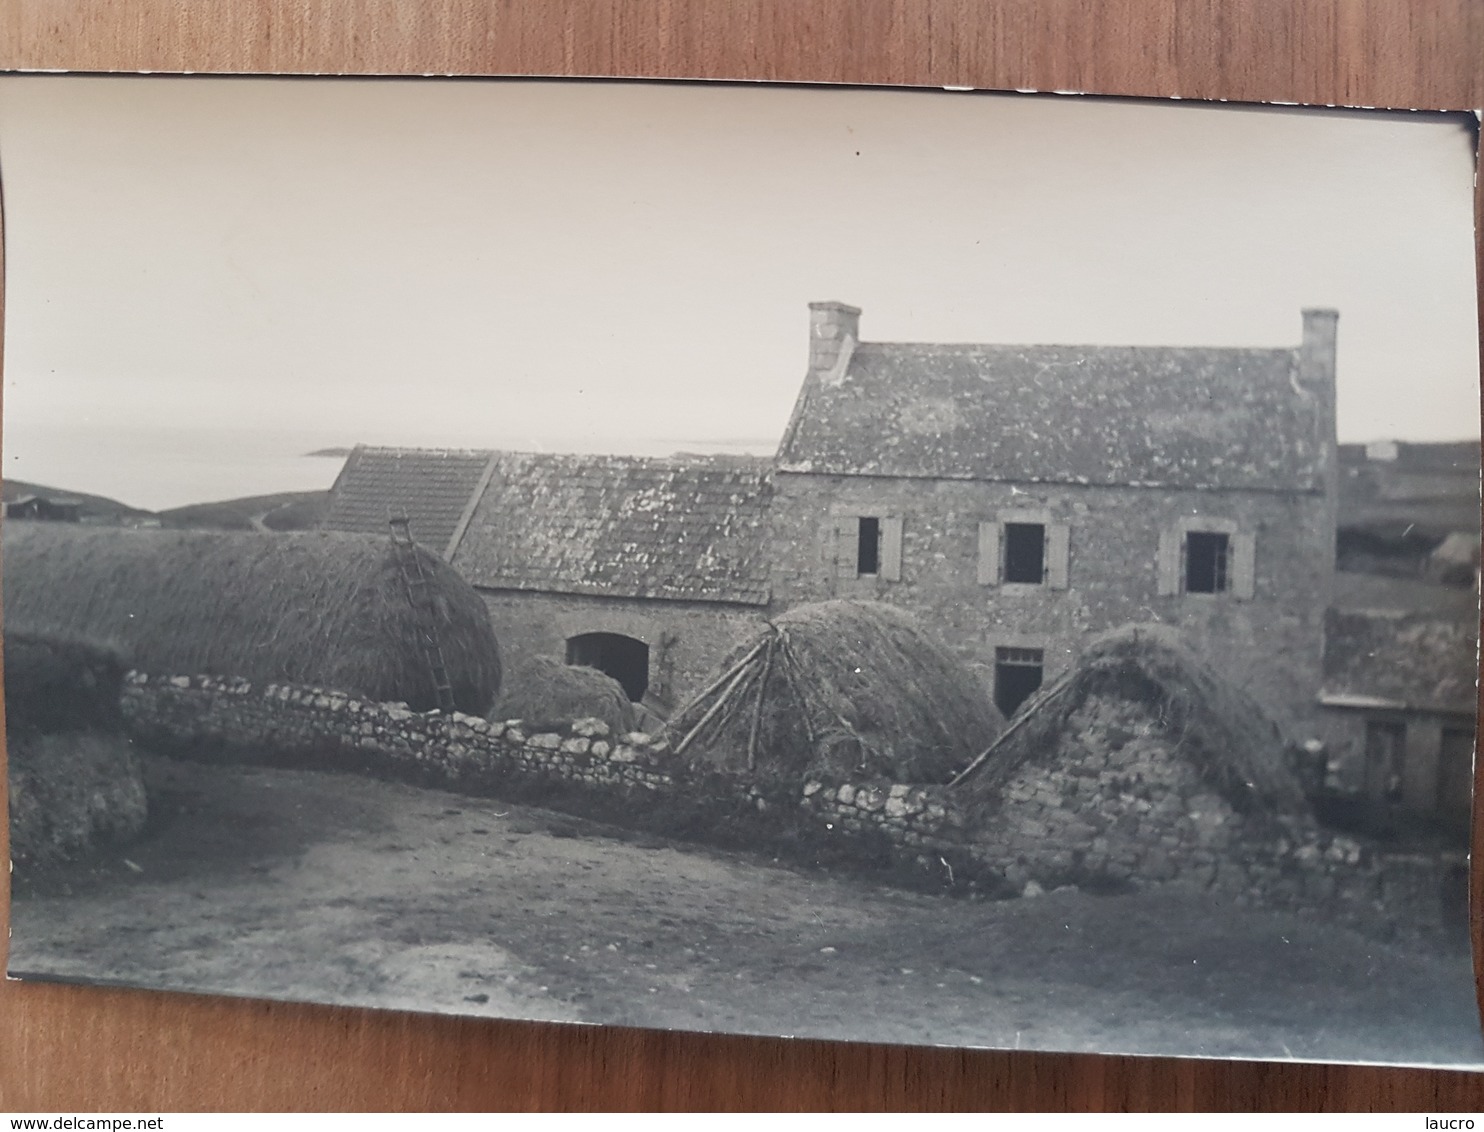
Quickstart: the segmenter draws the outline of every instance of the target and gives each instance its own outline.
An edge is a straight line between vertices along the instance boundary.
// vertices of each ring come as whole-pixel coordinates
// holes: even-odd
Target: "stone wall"
[[[1351,840],[1298,824],[1243,819],[1177,766],[1148,769],[1136,787],[1131,780],[1137,750],[1091,777],[1084,766],[1029,768],[1006,784],[1003,801],[992,814],[968,811],[962,791],[913,784],[761,782],[683,767],[662,737],[614,736],[596,719],[531,734],[519,721],[489,722],[461,714],[413,713],[401,705],[368,703],[340,693],[209,677],[149,677],[133,674],[125,689],[124,710],[135,738],[150,747],[193,758],[368,772],[472,794],[526,800],[623,824],[723,844],[762,848],[812,862],[833,861],[878,867],[919,886],[995,896],[1032,895],[1067,884],[1117,890],[1167,882],[1226,893],[1236,902],[1316,909],[1379,933],[1427,934],[1445,926],[1445,886],[1459,866],[1436,857],[1386,858]]]
[[[1071,664],[1090,637],[1132,623],[1158,621],[1176,626],[1199,654],[1219,664],[1225,676],[1249,691],[1301,741],[1312,718],[1322,670],[1323,614],[1330,597],[1333,534],[1323,494],[1189,490],[828,476],[778,472],[769,517],[774,609],[839,596],[889,601],[916,613],[956,653],[991,679],[997,646],[1043,648],[1048,679]],[[1238,601],[1233,594],[1159,594],[1157,558],[1161,532],[1195,516],[1228,521],[1255,540],[1254,597]],[[1066,589],[1037,585],[981,585],[978,574],[978,524],[1014,510],[1035,511],[1070,530]],[[833,551],[834,522],[848,514],[902,518],[901,579],[838,577]]]
[[[502,649],[509,655],[540,655],[566,661],[566,640],[577,635],[596,632],[621,634],[644,642],[650,649],[649,688],[644,699],[666,713],[676,709],[701,688],[733,646],[758,631],[764,612],[762,608],[716,603],[657,600],[481,589]]]
[[[1127,812],[1143,819],[1127,826],[1130,836],[1113,840],[1104,862],[1078,862],[1077,841],[1096,842],[1102,837],[1091,826],[1080,834],[1073,828],[1090,815],[1047,792],[1013,789],[1001,814],[1007,827],[998,831],[962,810],[958,798],[944,787],[809,784],[804,787],[803,805],[817,822],[847,838],[876,835],[899,852],[899,862],[949,888],[965,888],[993,896],[1033,896],[1070,886],[1093,892],[1128,891],[1161,883],[1218,894],[1239,906],[1282,907],[1316,912],[1382,937],[1418,938],[1452,934],[1462,941],[1467,923],[1465,855],[1379,854],[1357,840],[1303,824],[1273,824],[1231,832],[1221,840],[1221,849],[1209,844],[1191,853],[1161,830],[1179,824],[1161,818],[1160,807],[1132,805]],[[1133,832],[1141,825],[1151,833],[1146,845]]]

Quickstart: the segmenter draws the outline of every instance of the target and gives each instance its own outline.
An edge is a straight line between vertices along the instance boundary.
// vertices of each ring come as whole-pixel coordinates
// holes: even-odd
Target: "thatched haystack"
[[[102,844],[127,840],[140,832],[148,814],[141,768],[130,745],[123,735],[119,703],[125,666],[117,653],[76,641],[44,638],[11,630],[5,634],[4,653],[11,856],[21,865],[58,863]]]
[[[835,781],[946,782],[997,736],[1004,723],[984,688],[964,666],[901,609],[880,603],[839,600],[797,607],[772,620],[758,637],[734,652],[710,686],[673,717],[668,728],[677,752],[704,766],[782,778],[818,777]]]
[[[519,719],[539,728],[594,717],[607,724],[612,734],[623,735],[636,729],[633,705],[617,680],[594,668],[567,664],[548,656],[523,656],[508,660],[501,692],[490,717],[499,720]]]
[[[7,626],[117,644],[137,669],[153,674],[239,676],[255,682],[286,682],[334,689],[379,701],[401,701],[418,711],[438,706],[433,679],[420,636],[421,625],[390,538],[330,532],[280,534],[87,528],[39,524],[6,524],[3,551],[4,612]],[[431,610],[459,711],[483,716],[493,702],[501,678],[498,649],[483,600],[450,566],[420,548],[416,551],[430,580]]]
[[[1020,710],[1002,735],[954,784],[972,806],[997,808],[1004,786],[1035,761],[1050,764],[1068,757],[1071,745],[1093,743],[1118,749],[1133,736],[1154,737],[1170,755],[1189,761],[1205,784],[1240,814],[1306,814],[1308,805],[1286,758],[1286,743],[1278,727],[1249,695],[1220,678],[1213,670],[1194,656],[1167,626],[1145,625],[1122,628],[1092,643],[1071,670],[1041,688]]]

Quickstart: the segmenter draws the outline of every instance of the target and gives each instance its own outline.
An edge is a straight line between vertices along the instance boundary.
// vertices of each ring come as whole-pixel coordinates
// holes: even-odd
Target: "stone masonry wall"
[[[1003,806],[988,820],[965,812],[960,794],[942,786],[840,783],[778,784],[685,769],[660,737],[609,735],[600,720],[577,721],[560,731],[528,732],[519,721],[489,722],[463,714],[420,713],[317,689],[198,676],[154,677],[132,674],[124,692],[125,714],[135,738],[147,746],[192,758],[368,772],[466,793],[532,801],[616,822],[721,843],[784,851],[802,859],[869,862],[918,885],[998,896],[1039,893],[1065,884],[1133,888],[1167,882],[1229,894],[1234,902],[1312,908],[1381,933],[1427,934],[1444,926],[1443,888],[1449,865],[1434,858],[1384,858],[1353,841],[1307,828],[1251,824],[1205,796],[1176,770],[1148,776],[1140,792],[1059,769],[1029,770],[1008,783]],[[1158,795],[1167,789],[1193,803],[1185,811]]]
[[[1308,737],[1322,671],[1323,613],[1330,599],[1333,532],[1326,529],[1326,502],[1321,494],[1184,490],[806,475],[780,472],[775,477],[769,533],[774,609],[839,596],[892,602],[917,614],[961,659],[992,677],[996,646],[1043,648],[1048,679],[1070,666],[1092,636],[1129,624],[1158,621],[1175,626],[1199,653],[1218,664],[1225,676],[1250,692],[1301,741]],[[1252,600],[1237,600],[1231,593],[1159,595],[1157,557],[1161,530],[1198,516],[1229,521],[1255,538],[1255,591]],[[1068,586],[978,584],[978,524],[1016,510],[1035,510],[1069,527]],[[902,519],[901,578],[837,577],[833,541],[835,515],[897,516]]]
[[[649,690],[644,698],[669,713],[702,688],[734,645],[760,630],[764,609],[718,603],[661,601],[519,591],[481,589],[499,641],[507,654],[542,655],[565,661],[567,639],[592,632],[618,633],[644,642],[650,649]]]

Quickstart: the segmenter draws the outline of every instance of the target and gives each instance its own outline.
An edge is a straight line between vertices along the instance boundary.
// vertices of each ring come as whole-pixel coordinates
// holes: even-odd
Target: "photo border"
[[[1484,106],[1484,8],[1470,0],[1439,0],[1421,11],[1406,0],[1203,0],[1099,0],[1078,4],[1021,0],[943,5],[932,0],[595,0],[554,4],[525,0],[489,7],[457,0],[265,0],[129,0],[99,5],[10,0],[0,18],[0,71],[50,71],[738,80],[1055,91],[1106,95],[1468,111]],[[932,1049],[464,1019],[193,996],[6,982],[0,988],[0,1092],[7,1108],[166,1111],[272,1109],[987,1109],[1389,1109],[1440,1111],[1484,1108],[1484,1074],[1402,1068]],[[1469,882],[1476,982],[1484,949],[1484,868],[1475,856]],[[1484,843],[1478,766],[1472,843]],[[0,922],[8,928],[8,876],[0,884]],[[1476,265],[1484,189],[1476,179]]]

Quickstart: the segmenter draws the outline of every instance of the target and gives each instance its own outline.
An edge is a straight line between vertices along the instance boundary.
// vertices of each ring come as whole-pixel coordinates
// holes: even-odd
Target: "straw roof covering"
[[[613,734],[621,735],[635,730],[635,716],[632,704],[619,682],[595,668],[566,664],[554,658],[539,655],[514,658],[508,664],[501,692],[491,716],[499,720],[519,719],[531,724],[542,725],[594,718],[606,723]]]
[[[1248,694],[1225,681],[1188,651],[1175,632],[1164,625],[1142,625],[1122,628],[1095,641],[1068,672],[1042,687],[1020,710],[1003,734],[955,784],[972,804],[998,805],[1000,790],[1028,763],[1066,758],[1069,744],[1079,739],[1068,724],[1079,709],[1095,698],[1106,697],[1140,705],[1169,741],[1172,751],[1191,762],[1207,784],[1241,813],[1303,813],[1307,808],[1301,788],[1286,761],[1286,744],[1276,724]]]
[[[972,673],[901,609],[880,603],[840,600],[796,607],[771,620],[757,637],[734,652],[708,687],[669,721],[677,754],[688,756],[693,764],[774,777],[931,783],[947,781],[998,735],[1004,721]]]
[[[420,711],[438,703],[423,641],[425,620],[413,604],[390,539],[327,531],[282,534],[82,528],[56,524],[7,524],[4,530],[4,613],[7,629],[56,634],[119,647],[136,669],[154,674],[239,676],[255,682],[284,682],[334,689],[378,701],[401,701]],[[441,645],[458,709],[483,716],[498,690],[501,662],[486,608],[476,592],[438,557],[417,549],[430,583],[426,614]]]

